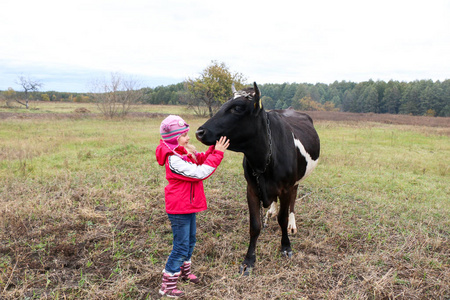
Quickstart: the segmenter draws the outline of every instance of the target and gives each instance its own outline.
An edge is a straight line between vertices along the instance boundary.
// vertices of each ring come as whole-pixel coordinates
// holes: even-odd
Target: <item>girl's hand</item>
[[[216,142],[215,149],[219,151],[225,152],[225,151],[228,147],[230,143],[229,139],[228,139],[224,136],[223,136],[217,141]]]

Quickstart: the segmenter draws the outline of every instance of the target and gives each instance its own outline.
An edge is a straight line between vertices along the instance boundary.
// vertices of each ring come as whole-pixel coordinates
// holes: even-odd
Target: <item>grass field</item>
[[[193,258],[193,270],[203,281],[197,286],[181,284],[189,299],[450,299],[450,293],[450,145],[448,119],[442,119],[444,125],[425,126],[413,116],[409,124],[358,120],[331,120],[315,114],[315,124],[322,142],[320,165],[302,185],[296,205],[297,234],[291,237],[294,257],[288,260],[279,255],[281,233],[275,219],[262,233],[258,241],[256,269],[251,277],[240,277],[237,272],[248,246],[248,217],[241,154],[227,151],[225,160],[214,175],[204,183],[210,209],[198,214],[197,244]],[[39,103],[39,109],[24,115],[17,109],[14,116],[0,120],[0,299],[159,299],[158,291],[165,262],[171,249],[171,229],[164,208],[164,169],[155,162],[154,151],[159,141],[159,127],[162,117],[130,117],[123,120],[107,120],[95,115],[74,118],[72,110],[86,104],[48,105]],[[180,107],[140,106],[138,112],[182,114],[194,130],[206,120],[196,118]],[[197,150],[206,150],[190,133]],[[69,114],[55,119],[54,114]],[[40,117],[29,117],[38,111]]]

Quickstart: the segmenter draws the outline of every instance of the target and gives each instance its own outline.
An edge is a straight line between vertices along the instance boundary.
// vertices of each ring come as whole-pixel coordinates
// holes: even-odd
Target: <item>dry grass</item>
[[[182,284],[187,299],[448,299],[450,295],[449,199],[448,173],[449,136],[440,134],[447,127],[434,127],[436,131],[431,132],[422,126],[345,122],[316,121],[323,146],[323,160],[314,174],[305,182],[296,205],[297,234],[291,238],[295,256],[289,261],[279,255],[281,233],[275,220],[264,230],[258,242],[256,267],[251,277],[241,277],[236,273],[246,251],[248,240],[248,216],[240,154],[229,152],[216,174],[204,183],[210,209],[198,215],[197,245],[193,256],[193,270],[203,280],[198,286]],[[0,299],[157,299],[162,270],[171,248],[171,232],[163,201],[164,169],[155,163],[154,150],[158,140],[158,129],[161,118],[133,118],[120,121],[91,118],[71,119],[41,119],[6,119],[1,125],[0,196]],[[205,120],[186,116],[193,129]],[[394,150],[400,153],[396,161],[389,161],[389,154]],[[422,174],[421,158],[426,161],[427,171]],[[430,148],[439,148],[439,153],[428,153]]]

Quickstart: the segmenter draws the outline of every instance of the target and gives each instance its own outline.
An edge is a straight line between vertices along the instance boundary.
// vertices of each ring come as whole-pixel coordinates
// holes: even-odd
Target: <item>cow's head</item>
[[[255,82],[253,87],[238,91],[235,90],[234,85],[232,86],[233,95],[220,109],[217,113],[204,124],[197,129],[196,136],[199,141],[206,145],[214,145],[221,136],[225,136],[230,139],[230,145],[228,149],[233,151],[242,152],[252,143],[252,138],[258,131],[259,126],[263,109],[260,96],[260,92]]]

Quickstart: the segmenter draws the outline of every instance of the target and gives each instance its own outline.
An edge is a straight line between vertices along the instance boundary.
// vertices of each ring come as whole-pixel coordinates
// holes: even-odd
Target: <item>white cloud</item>
[[[5,74],[5,70],[45,77],[47,71],[85,81],[86,74],[118,71],[148,78],[149,87],[164,83],[155,81],[158,77],[169,83],[179,82],[187,77],[195,77],[213,60],[223,61],[234,71],[242,72],[250,80],[262,83],[297,82],[331,82],[335,80],[363,81],[371,78],[386,80],[449,79],[450,61],[447,56],[450,51],[450,3],[444,0],[428,1],[333,1],[294,1],[282,0],[268,3],[257,1],[164,0],[160,1],[133,0],[127,1],[96,0],[62,1],[5,0],[0,5],[0,35],[2,39],[0,50],[0,90],[11,86],[15,78]]]

